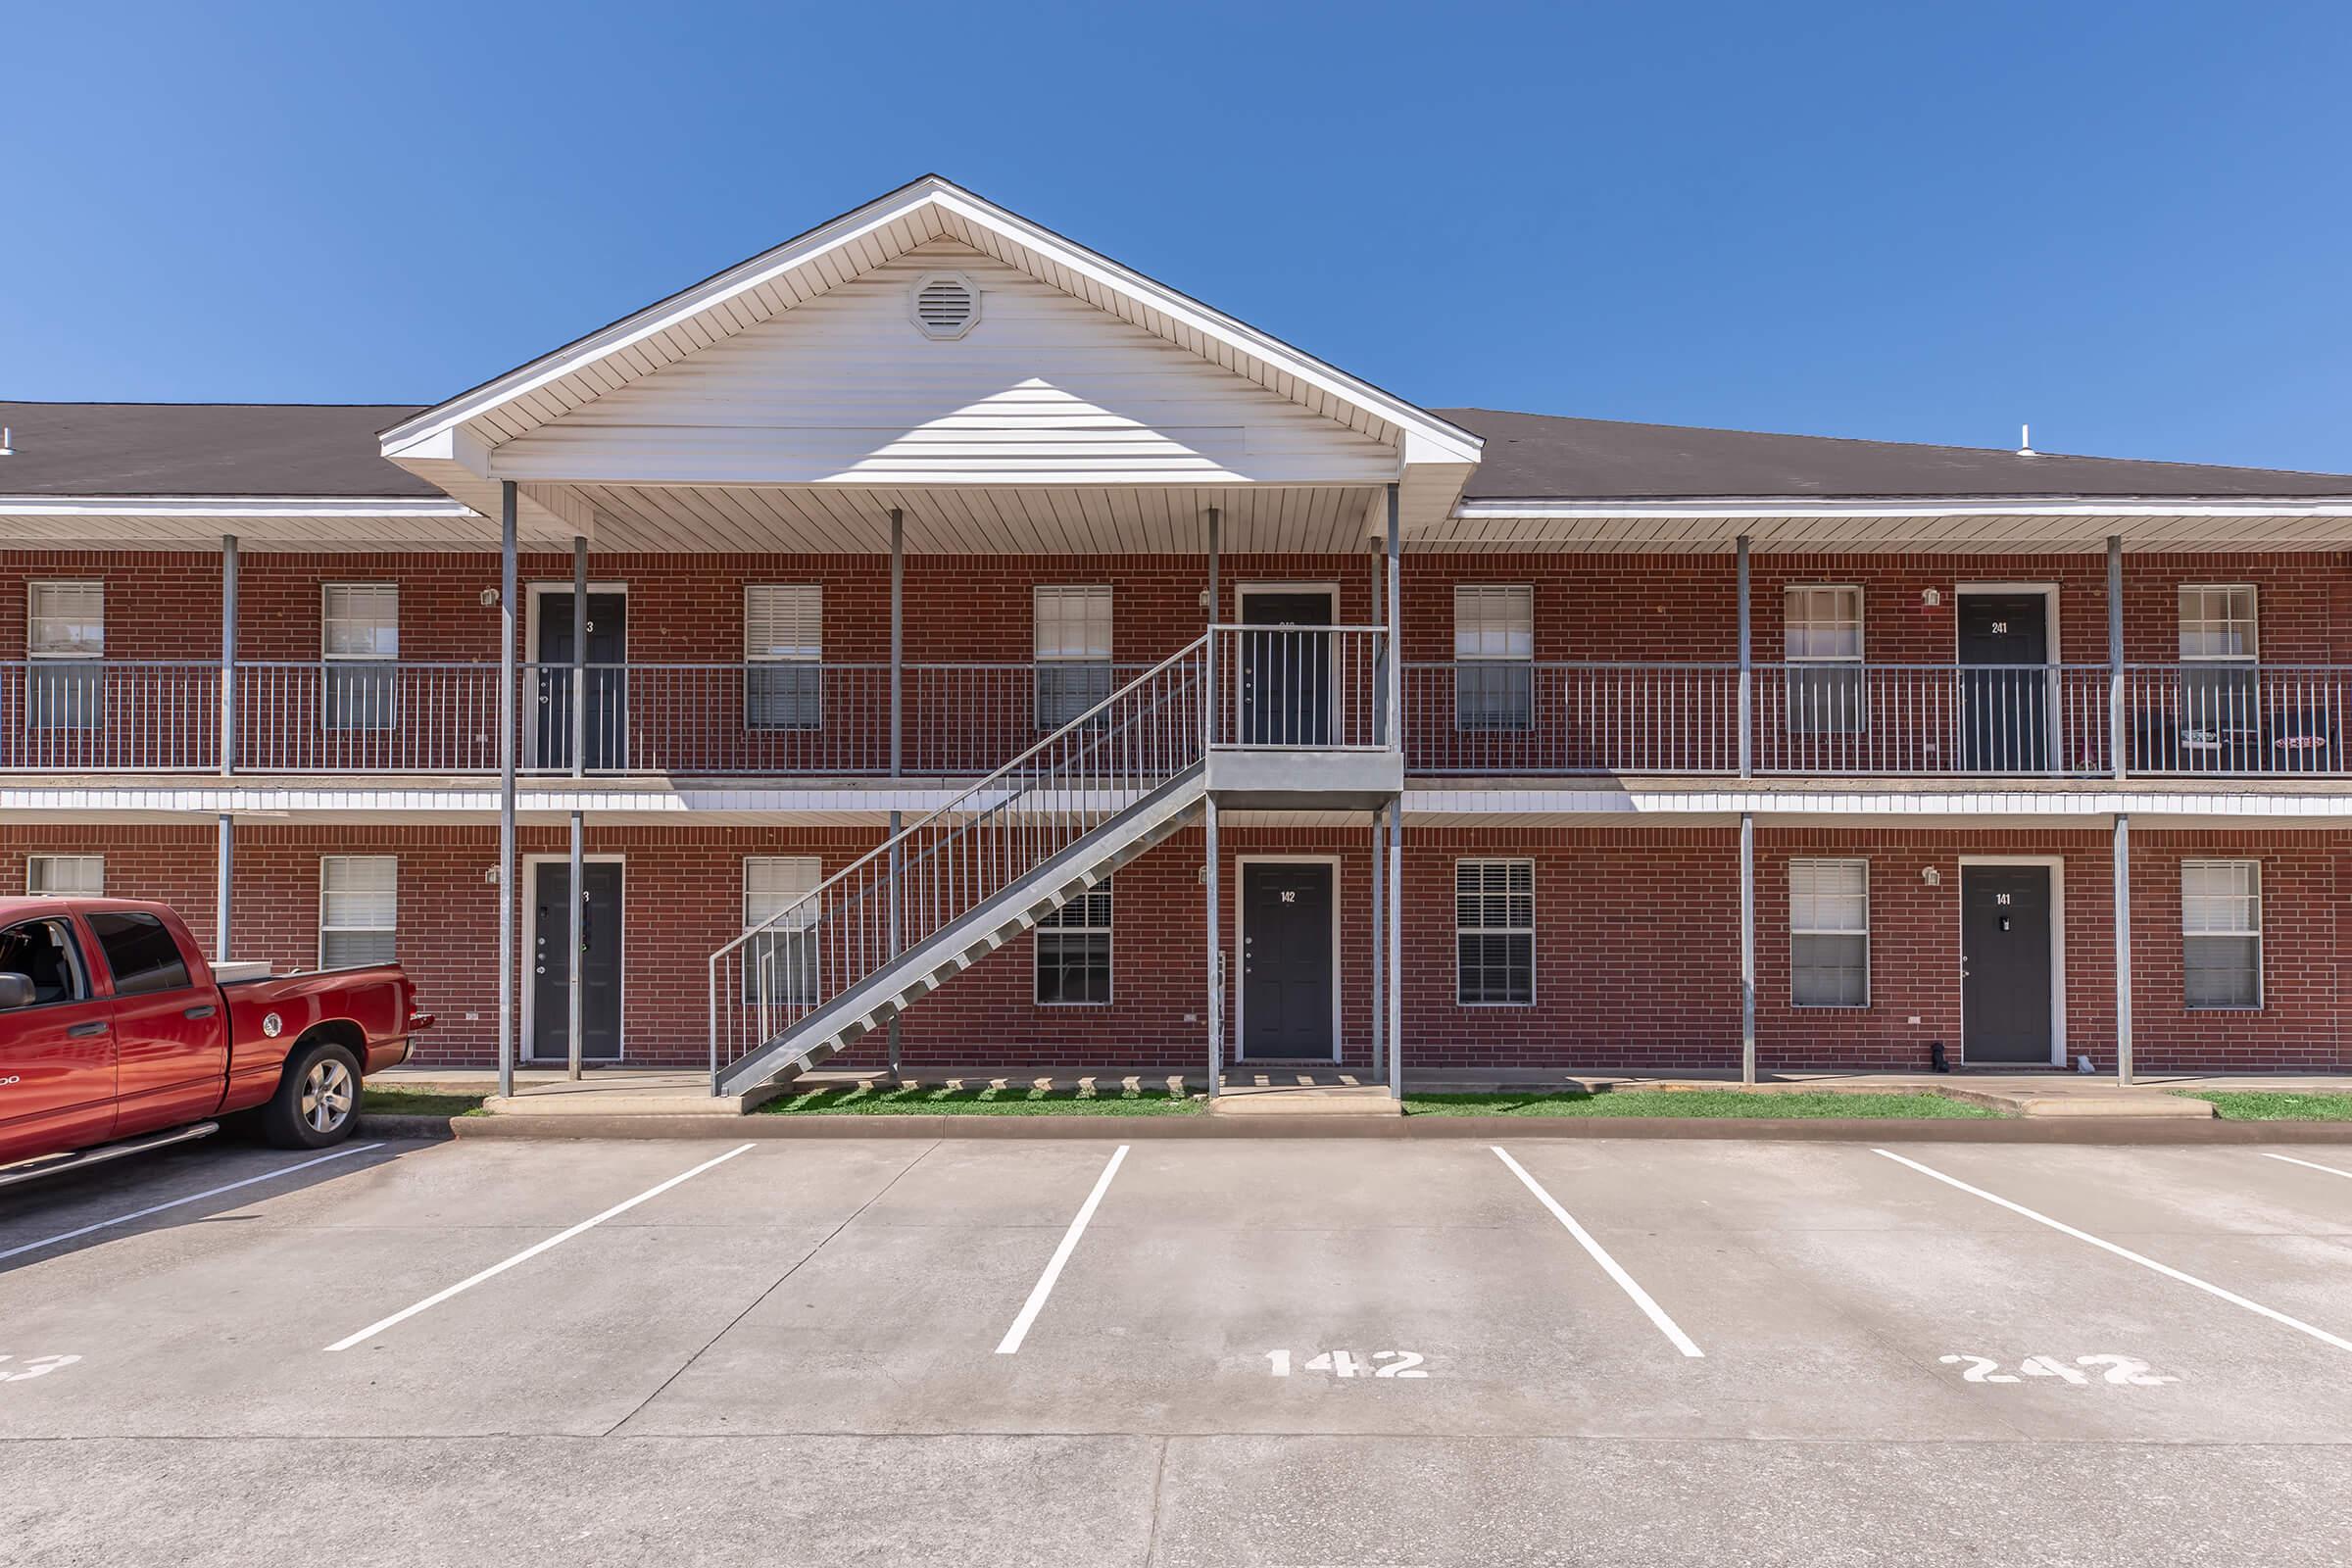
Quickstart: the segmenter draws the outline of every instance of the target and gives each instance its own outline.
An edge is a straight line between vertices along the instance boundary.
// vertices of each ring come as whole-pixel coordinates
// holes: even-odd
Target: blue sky
[[[23,5],[0,29],[0,396],[45,399],[433,402],[932,169],[1418,402],[1974,445],[2010,445],[2026,419],[2042,449],[2352,471],[2352,141],[2343,113],[2352,8],[2338,4],[1880,5],[1203,6],[237,5]]]

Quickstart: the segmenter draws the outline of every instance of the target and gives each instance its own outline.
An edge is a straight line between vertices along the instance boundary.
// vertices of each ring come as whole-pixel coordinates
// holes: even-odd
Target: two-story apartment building
[[[1707,430],[1415,406],[941,179],[925,178],[432,408],[0,404],[0,875],[16,886],[169,899],[223,953],[308,966],[398,955],[440,1016],[429,1060],[708,1065],[732,1089],[812,1059],[922,1069],[1203,1070],[1209,1062],[1472,1069],[1964,1064],[2340,1069],[2352,914],[2352,477]]]

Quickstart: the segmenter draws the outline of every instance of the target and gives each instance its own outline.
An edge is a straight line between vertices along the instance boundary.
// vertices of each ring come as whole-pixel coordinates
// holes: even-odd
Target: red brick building
[[[2352,924],[2350,477],[1419,409],[941,180],[924,179],[433,409],[0,404],[0,884],[168,899],[221,951],[300,967],[398,954],[440,1017],[426,1060],[540,1059],[584,1058],[712,1067],[731,1088],[809,1060],[1070,1071],[1301,1061],[1395,1068],[1924,1066],[1936,1047],[1954,1063],[2340,1070]]]

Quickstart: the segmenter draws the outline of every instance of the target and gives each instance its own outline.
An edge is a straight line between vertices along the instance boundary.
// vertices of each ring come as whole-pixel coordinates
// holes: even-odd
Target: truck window
[[[33,1005],[87,1000],[88,989],[69,926],[61,919],[35,919],[0,931],[0,973],[24,973],[33,984]]]
[[[191,984],[189,973],[172,934],[157,916],[139,911],[110,911],[90,914],[87,918],[106,957],[118,995],[128,996],[184,988]]]

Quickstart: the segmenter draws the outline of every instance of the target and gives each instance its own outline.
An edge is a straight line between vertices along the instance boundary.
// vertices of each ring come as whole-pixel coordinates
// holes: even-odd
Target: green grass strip
[[[2220,1119],[2247,1121],[2352,1121],[2352,1094],[2319,1094],[2278,1091],[2174,1091],[2180,1097],[2212,1102]]]
[[[1070,1089],[1039,1089],[1027,1086],[971,1088],[860,1086],[844,1088],[828,1087],[782,1095],[758,1107],[760,1114],[841,1114],[863,1115],[919,1114],[1144,1116],[1199,1114],[1204,1107],[1189,1097],[1173,1096],[1163,1089],[1118,1090],[1096,1093]]]
[[[1993,1108],[1924,1093],[1754,1092],[1704,1089],[1696,1090],[1633,1090],[1599,1093],[1407,1094],[1404,1108],[1407,1115],[1642,1118],[1661,1117],[1796,1119],[1813,1118],[1892,1119],[1991,1118],[2003,1114]]]

